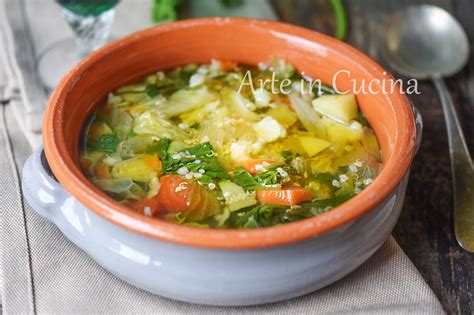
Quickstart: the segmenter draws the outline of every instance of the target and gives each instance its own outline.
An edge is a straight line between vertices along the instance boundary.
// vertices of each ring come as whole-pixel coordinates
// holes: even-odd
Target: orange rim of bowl
[[[141,214],[132,212],[129,208],[109,198],[74,172],[76,165],[67,148],[60,109],[68,92],[73,86],[76,79],[89,63],[104,57],[112,50],[151,32],[164,32],[194,25],[206,25],[223,23],[223,18],[200,18],[164,24],[138,32],[111,43],[87,57],[63,78],[51,95],[45,114],[43,133],[44,150],[53,173],[66,190],[88,208],[100,216],[118,225],[148,237],[179,244],[190,246],[223,249],[255,249],[282,245],[314,237],[344,225],[360,217],[384,201],[397,186],[409,169],[415,150],[415,122],[408,98],[402,94],[390,95],[394,106],[395,119],[397,123],[397,136],[389,159],[372,184],[356,196],[330,211],[318,216],[278,226],[248,230],[226,229],[206,229],[186,226],[147,217]],[[253,26],[262,26],[269,30],[300,37],[335,47],[341,54],[351,54],[358,60],[358,64],[364,66],[370,74],[377,75],[385,70],[372,59],[356,49],[331,37],[303,28],[284,23],[242,18],[225,18],[226,23],[245,25],[251,21]]]

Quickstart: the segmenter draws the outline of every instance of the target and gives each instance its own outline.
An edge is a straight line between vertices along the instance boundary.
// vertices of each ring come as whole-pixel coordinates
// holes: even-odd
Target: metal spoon
[[[446,122],[449,144],[453,184],[455,233],[459,244],[467,251],[474,252],[474,178],[473,165],[453,103],[442,77],[453,75],[464,67],[469,57],[469,45],[467,36],[459,23],[446,11],[438,7],[430,5],[409,6],[402,11],[395,13],[388,21],[385,31],[385,44],[384,51],[386,59],[395,70],[406,76],[417,79],[427,79],[431,78],[439,93]]]

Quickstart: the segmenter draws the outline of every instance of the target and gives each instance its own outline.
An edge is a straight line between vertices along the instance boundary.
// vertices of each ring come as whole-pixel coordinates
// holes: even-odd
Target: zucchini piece
[[[219,182],[219,186],[223,193],[224,198],[227,206],[231,212],[250,206],[255,205],[257,202],[254,191],[253,193],[248,193],[240,186],[230,181],[226,180],[226,181]]]

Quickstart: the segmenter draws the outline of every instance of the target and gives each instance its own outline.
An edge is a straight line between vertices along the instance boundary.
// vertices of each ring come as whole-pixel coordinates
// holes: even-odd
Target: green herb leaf
[[[261,187],[278,187],[281,177],[278,172],[274,169],[268,169],[255,175],[255,178]]]
[[[254,190],[261,185],[259,185],[259,184],[249,172],[244,168],[240,166],[234,169],[234,176],[233,181],[238,185],[242,187],[246,190]]]
[[[302,203],[297,206],[292,207],[288,207],[268,205],[258,205],[245,208],[238,211],[232,212],[228,220],[228,226],[239,228],[253,228],[266,227],[293,222],[322,214],[343,203],[353,197],[355,194],[344,194],[333,198]]]
[[[164,159],[167,157],[167,152],[171,142],[171,140],[167,138],[161,138],[160,140],[156,141],[149,147],[147,151],[148,153],[157,154],[159,158]]]
[[[268,205],[258,205],[256,206],[250,207],[231,213],[229,220],[230,226],[240,228],[254,228],[274,226],[279,224],[288,223],[314,216],[314,215],[309,208],[297,207],[292,208],[288,207]]]
[[[154,97],[158,95],[158,91],[157,86],[153,85],[147,85],[145,89],[145,93],[150,97]]]
[[[318,173],[312,177],[316,180],[321,182],[327,185],[332,186],[332,181],[338,179],[338,176],[330,173]]]
[[[266,167],[262,172],[258,173],[254,176],[256,181],[258,182],[261,187],[277,187],[281,186],[281,184],[289,179],[288,176],[292,171],[290,167],[286,165],[282,164],[273,164]]]
[[[229,177],[228,173],[221,167],[209,142],[205,142],[189,148],[182,150],[170,155],[168,155],[164,162],[164,169],[165,173],[176,173],[180,168],[185,167],[191,172],[202,174],[198,179],[200,183],[210,183],[216,180],[228,179]]]
[[[183,150],[183,152],[187,152],[192,155],[195,155],[201,157],[215,157],[215,153],[210,143],[209,142],[206,142],[199,144],[189,148],[185,150]]]
[[[240,186],[247,190],[254,190],[259,188],[270,187],[280,187],[281,183],[287,180],[287,176],[282,176],[282,172],[280,170],[276,170],[281,168],[282,171],[288,173],[289,169],[286,165],[276,164],[269,166],[261,172],[253,176],[243,167],[236,167],[234,170],[234,176],[233,181]]]
[[[116,133],[111,133],[109,134],[105,134],[100,136],[88,143],[88,147],[90,150],[94,150],[101,151],[108,153],[112,153],[116,152],[117,146],[120,140],[119,139]]]
[[[156,84],[157,91],[158,93],[163,95],[168,96],[181,89],[182,88],[186,87],[186,85],[183,81],[167,79]]]
[[[319,215],[319,211],[327,211],[347,201],[353,197],[355,193],[345,193],[331,198],[313,201],[309,202],[301,203],[300,206],[304,208],[312,208],[313,212],[317,211]]]
[[[169,73],[169,76],[179,82],[189,82],[190,77],[196,72],[198,68],[198,64],[190,64],[184,67],[180,67],[176,69]]]

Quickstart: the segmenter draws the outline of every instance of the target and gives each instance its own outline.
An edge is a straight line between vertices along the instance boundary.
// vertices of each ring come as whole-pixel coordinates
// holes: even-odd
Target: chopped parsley
[[[268,205],[257,205],[245,208],[238,211],[232,212],[227,223],[229,226],[246,229],[247,228],[256,228],[273,226],[285,223],[289,223],[323,214],[353,197],[353,194],[347,193],[349,194],[340,195],[332,198],[301,203],[301,204],[291,207]]]
[[[163,164],[165,173],[177,173],[183,175],[188,175],[198,179],[199,182],[208,184],[218,180],[228,179],[229,177],[228,173],[223,169],[219,163],[210,143],[208,141],[189,148],[187,148],[172,154],[167,154]]]
[[[161,138],[160,140],[156,141],[149,147],[147,151],[148,153],[157,154],[160,159],[165,159],[167,155],[167,152],[171,142],[171,140],[167,138]]]
[[[145,89],[145,91],[146,95],[150,97],[154,97],[158,95],[158,91],[157,86],[153,85],[147,85]]]
[[[89,142],[88,143],[88,149],[93,150],[100,151],[108,153],[112,153],[116,152],[117,146],[120,141],[119,137],[114,133],[110,133],[108,134],[104,134],[100,136]]]
[[[287,181],[289,174],[289,170],[287,166],[278,164],[274,164],[267,167],[265,169],[253,176],[243,167],[236,167],[234,170],[234,176],[233,181],[240,186],[247,190],[254,190],[260,188],[279,188],[283,182]]]
[[[233,182],[242,187],[246,190],[255,190],[258,186],[259,188],[259,184],[253,176],[244,168],[240,166],[234,169],[234,175]]]

